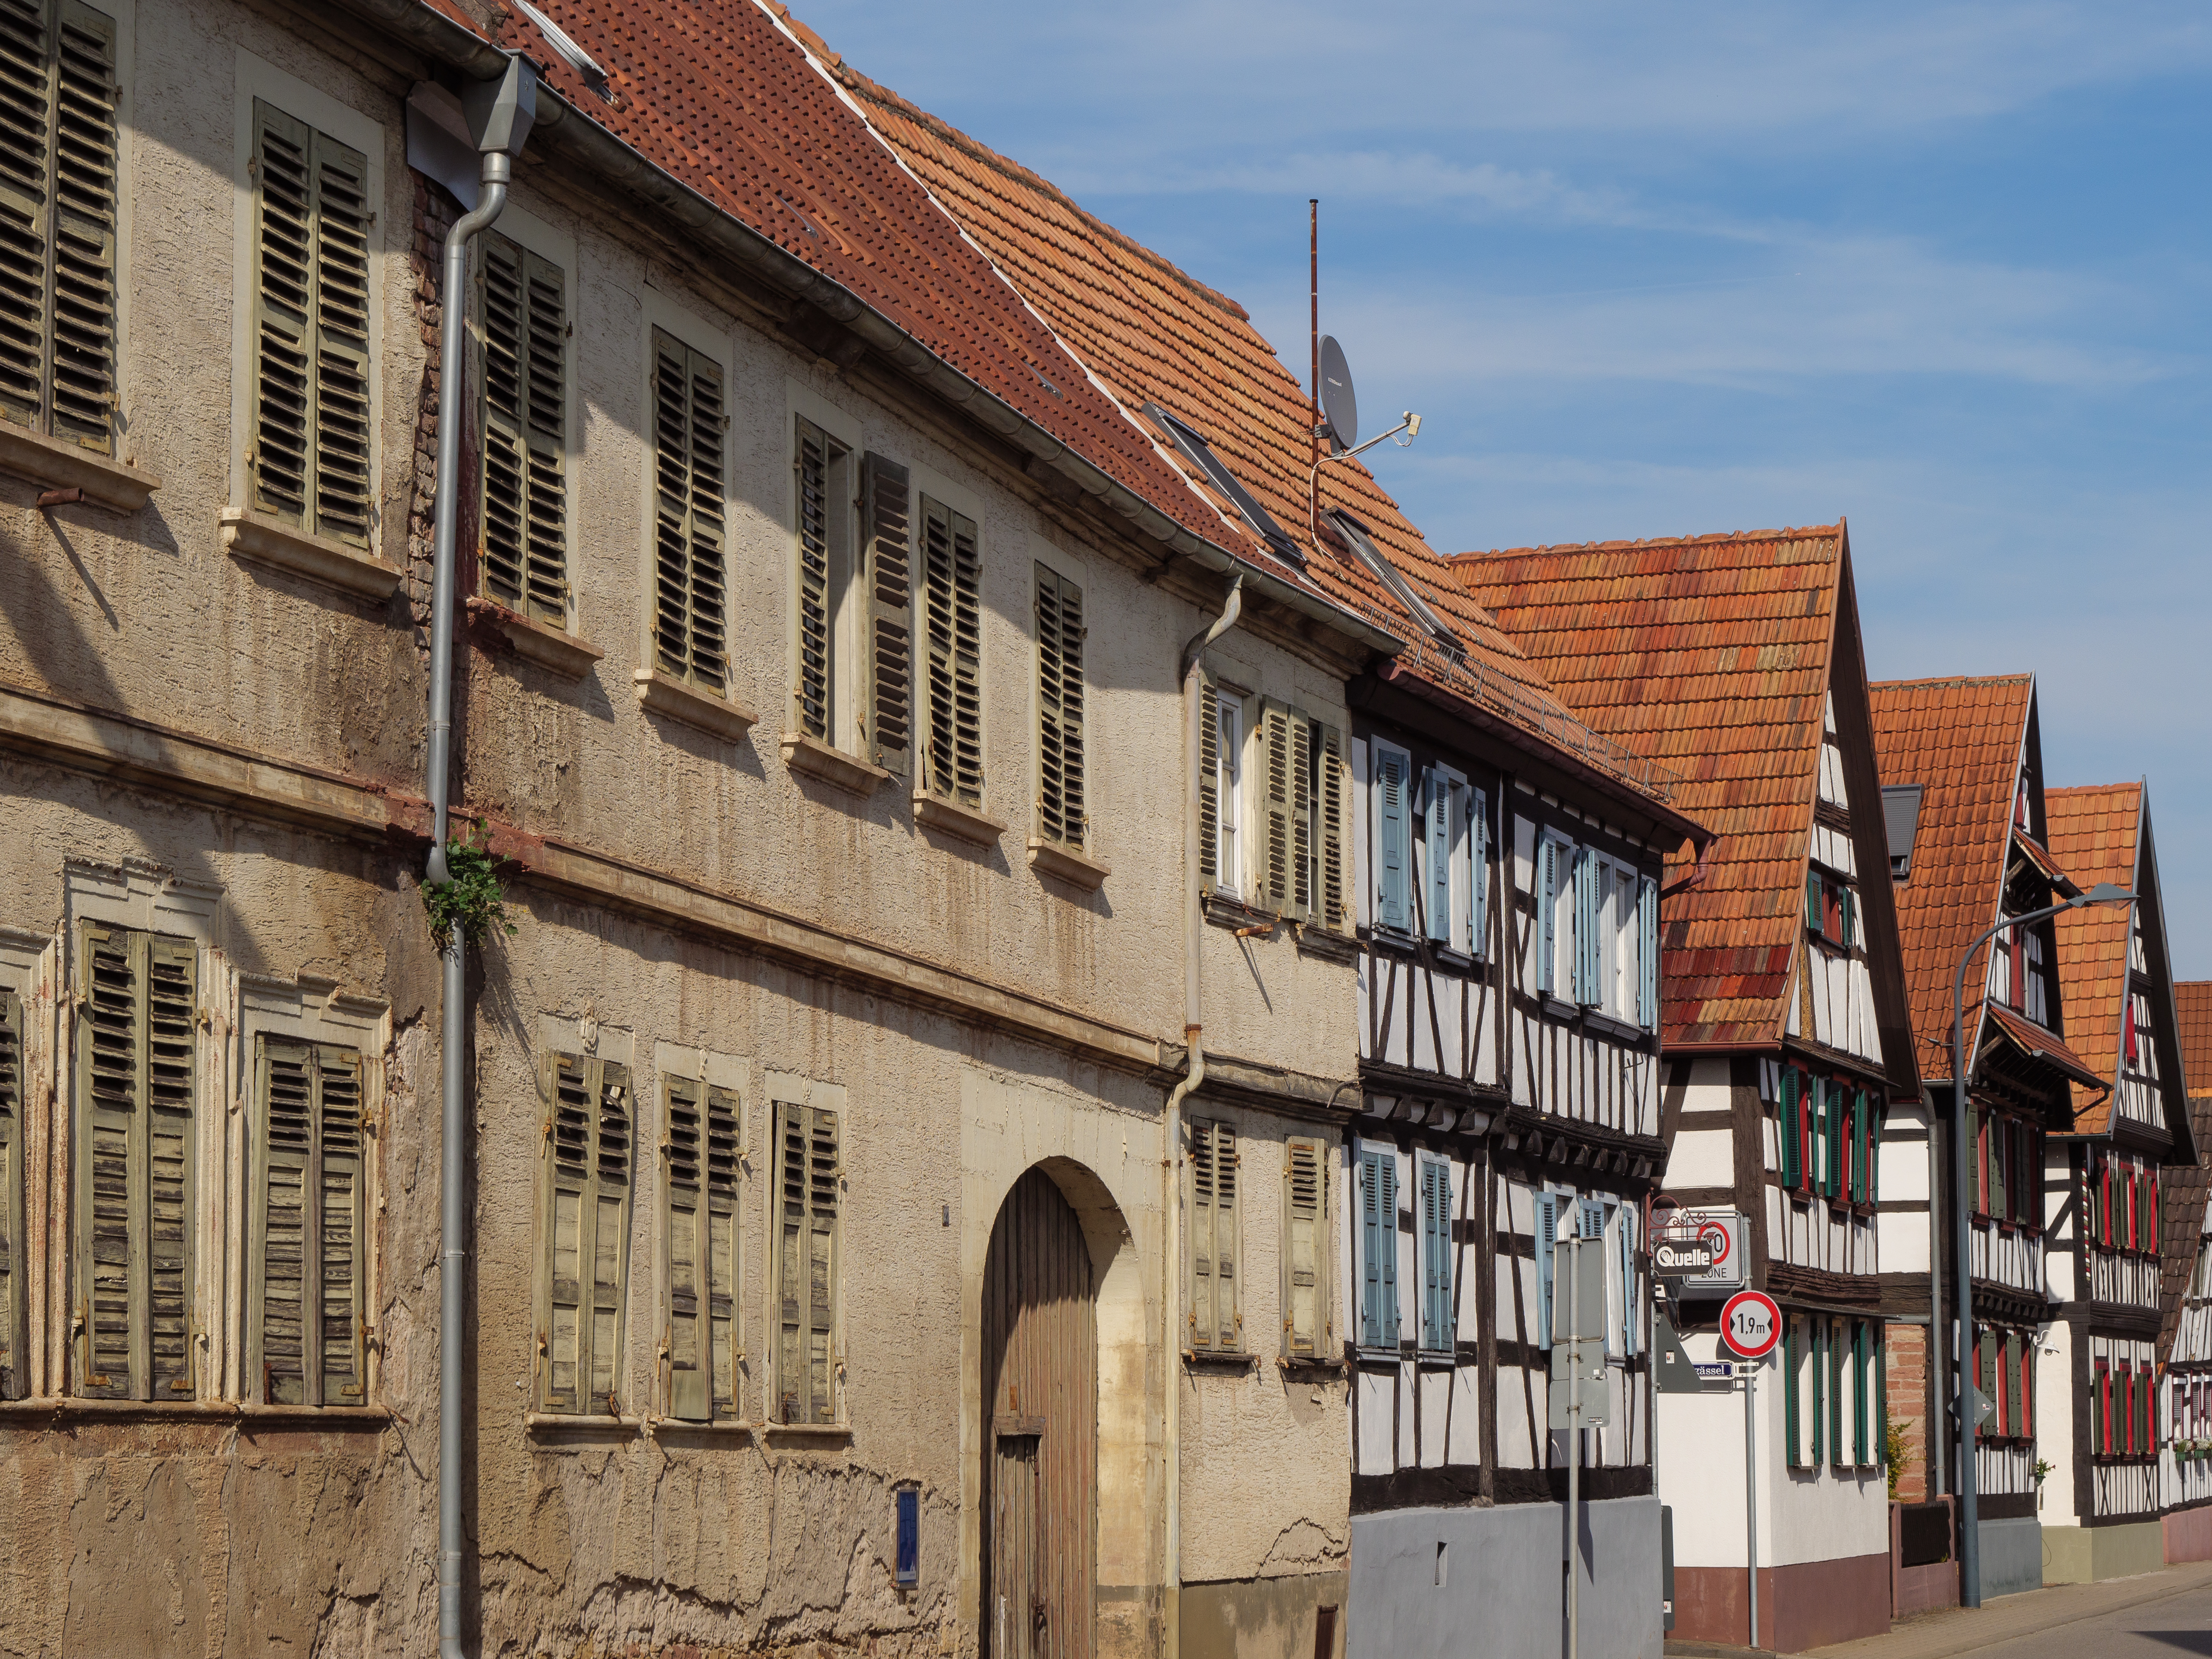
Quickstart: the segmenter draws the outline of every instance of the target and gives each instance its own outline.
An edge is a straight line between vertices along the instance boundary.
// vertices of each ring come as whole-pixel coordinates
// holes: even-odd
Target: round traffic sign
[[[1712,1254],[1711,1271],[1717,1272],[1726,1261],[1730,1252],[1729,1239],[1727,1228],[1716,1220],[1707,1220],[1699,1228],[1699,1240],[1706,1243]]]
[[[1720,1322],[1720,1338],[1724,1346],[1741,1358],[1755,1361],[1762,1359],[1777,1346],[1782,1330],[1780,1310],[1771,1297],[1762,1292],[1747,1290],[1730,1297],[1723,1308]]]

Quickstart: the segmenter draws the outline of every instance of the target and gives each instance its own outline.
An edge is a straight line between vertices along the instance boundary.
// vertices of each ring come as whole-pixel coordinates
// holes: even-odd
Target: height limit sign
[[[1761,1361],[1778,1346],[1782,1328],[1780,1312],[1776,1303],[1764,1292],[1744,1291],[1729,1298],[1723,1309],[1720,1322],[1720,1339],[1728,1350],[1743,1360]]]

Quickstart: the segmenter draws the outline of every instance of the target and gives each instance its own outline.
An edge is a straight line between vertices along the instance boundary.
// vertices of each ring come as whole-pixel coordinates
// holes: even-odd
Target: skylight
[[[1214,453],[1208,441],[1202,434],[1154,403],[1146,404],[1146,411],[1186,458],[1235,507],[1253,531],[1279,556],[1303,568],[1305,556],[1268,513]]]
[[[1887,836],[1893,880],[1909,880],[1913,848],[1925,786],[1919,784],[1883,786],[1882,795]]]
[[[1437,643],[1455,653],[1463,653],[1466,647],[1438,613],[1422,599],[1398,569],[1389,562],[1375,544],[1366,526],[1346,510],[1333,507],[1329,518],[1360,562],[1392,592]]]

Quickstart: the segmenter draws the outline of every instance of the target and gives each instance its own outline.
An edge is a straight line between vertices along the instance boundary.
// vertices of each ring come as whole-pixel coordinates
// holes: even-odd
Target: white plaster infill
[[[1111,874],[1110,867],[1066,845],[1034,836],[1027,841],[1028,859],[1032,869],[1085,890],[1096,891]]]
[[[892,775],[890,772],[805,733],[785,732],[781,738],[781,749],[787,766],[794,771],[807,774],[841,789],[866,798]]]
[[[222,544],[234,558],[280,568],[339,591],[373,599],[387,599],[396,588],[402,574],[396,567],[332,539],[313,535],[268,515],[238,507],[228,507],[219,516]]]
[[[633,672],[634,688],[638,701],[645,708],[731,743],[741,742],[757,718],[752,710],[732,699],[697,690],[681,680],[651,669],[641,668]]]
[[[912,797],[915,819],[921,825],[983,846],[994,845],[1006,829],[1006,822],[975,808],[919,790]]]
[[[145,507],[161,482],[156,477],[74,443],[38,434],[7,420],[0,420],[0,470],[57,491],[78,490],[82,500],[127,514]]]
[[[518,656],[568,680],[580,681],[605,653],[581,638],[529,617],[489,599],[473,596],[465,602],[470,616],[498,633]]]

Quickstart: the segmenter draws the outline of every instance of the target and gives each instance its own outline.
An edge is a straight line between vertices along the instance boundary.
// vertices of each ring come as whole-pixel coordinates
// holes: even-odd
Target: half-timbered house
[[[2212,981],[2182,981],[2174,987],[2180,1051],[2197,1162],[2169,1168],[2160,1231],[2163,1249],[2160,1403],[2160,1510],[2166,1560],[2174,1562],[2212,1559],[2212,1166],[2206,1156],[2212,1145]]]
[[[1741,1212],[1750,1284],[1775,1296],[1786,1314],[1781,1360],[1759,1393],[1758,1534],[1759,1644],[1794,1651],[1887,1626],[1888,1553],[1881,1409],[1881,1305],[1875,1177],[1887,1104],[1918,1089],[1911,1046],[1847,537],[1841,525],[1819,529],[1462,556],[1461,577],[1542,671],[1565,703],[1601,732],[1686,775],[1675,803],[1717,835],[1707,855],[1671,862],[1661,893],[1661,1101],[1666,1196],[1685,1209]],[[1743,1436],[1738,1396],[1659,1396],[1659,1492],[1674,1511],[1676,1635],[1741,1642],[1748,1629]],[[1693,1360],[1713,1358],[1718,1302],[1696,1303],[1684,1340]]]
[[[2098,1081],[2075,1085],[2073,1131],[2051,1139],[2045,1180],[2051,1297],[2062,1305],[2039,1355],[2042,1397],[2071,1401],[2070,1422],[2052,1434],[2041,1508],[2046,1582],[2071,1582],[2137,1573],[2163,1563],[2155,1379],[2161,1304],[2161,1197],[2167,1166],[2195,1162],[2147,787],[2139,783],[2051,789],[2045,793],[2051,854],[2082,888],[2109,881],[2136,894],[2131,907],[2068,912],[2057,930],[2059,973],[2073,1045]]]
[[[1957,1490],[1957,1436],[1947,1408],[1960,1347],[1954,1198],[1958,1115],[1953,1085],[1954,981],[1969,945],[2006,917],[2042,909],[2078,891],[2045,849],[2044,782],[2035,681],[2026,675],[1879,683],[1871,693],[1889,835],[1890,866],[1925,1091],[1923,1103],[1894,1103],[1882,1156],[1890,1177],[1880,1220],[1891,1417],[1905,1431],[1898,1495],[1911,1500]],[[1963,1000],[1967,1083],[1971,1310],[1965,1371],[1993,1406],[1974,1441],[1983,1596],[2036,1588],[2043,1582],[2043,1550],[2036,1510],[2040,1334],[2051,1320],[2045,1267],[2044,1166],[2047,1137],[2070,1128],[2073,1087],[2096,1077],[2067,1045],[2052,919],[2001,933],[1977,953]]]

